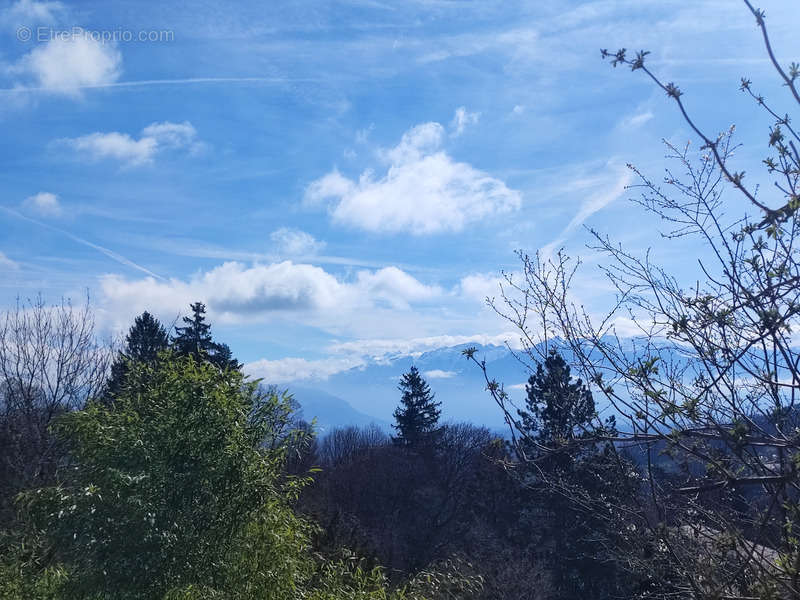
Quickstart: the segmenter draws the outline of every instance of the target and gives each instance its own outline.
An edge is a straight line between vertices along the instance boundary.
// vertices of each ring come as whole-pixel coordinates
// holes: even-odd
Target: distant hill
[[[324,433],[334,428],[352,425],[359,426],[368,425],[374,423],[388,431],[390,427],[390,423],[354,409],[350,404],[341,398],[322,390],[292,385],[288,386],[290,392],[301,407],[303,419],[310,421],[316,418],[316,428],[319,432]]]

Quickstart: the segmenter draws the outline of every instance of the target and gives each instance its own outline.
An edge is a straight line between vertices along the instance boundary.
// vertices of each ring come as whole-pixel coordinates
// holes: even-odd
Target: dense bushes
[[[125,380],[112,404],[90,403],[82,410],[68,412],[55,419],[50,428],[67,452],[55,476],[54,485],[24,492],[18,499],[21,517],[15,532],[4,537],[0,598],[26,600],[37,598],[193,599],[410,598],[435,597],[422,579],[391,588],[380,569],[364,569],[356,558],[330,560],[313,551],[318,528],[292,508],[308,477],[286,475],[286,453],[306,432],[289,429],[292,416],[288,397],[262,391],[235,369],[221,370],[210,363],[165,352],[153,363],[131,363]],[[470,582],[453,575],[447,586]]]

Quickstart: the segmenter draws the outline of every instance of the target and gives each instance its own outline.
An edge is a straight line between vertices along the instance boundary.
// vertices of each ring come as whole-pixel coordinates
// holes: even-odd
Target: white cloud
[[[639,127],[643,125],[652,119],[654,115],[650,110],[645,112],[636,114],[628,117],[622,120],[620,124],[623,128],[635,128]]]
[[[75,138],[62,139],[57,143],[68,147],[92,161],[107,159],[116,160],[129,167],[151,164],[157,153],[165,149],[177,149],[186,148],[193,152],[199,145],[195,128],[188,121],[181,123],[162,122],[149,125],[143,129],[140,138],[136,139],[126,133],[112,132],[103,133],[97,132]]]
[[[263,379],[266,384],[278,384],[308,380],[324,380],[333,375],[357,367],[363,366],[365,362],[358,357],[350,357],[337,357],[313,360],[289,357],[276,360],[263,359],[246,364],[244,368],[245,372],[253,377]]]
[[[166,122],[156,122],[149,125],[142,130],[142,139],[154,139],[161,147],[173,147],[178,148],[190,146],[196,141],[197,134],[196,130],[189,121],[185,121],[181,123]]]
[[[425,378],[432,379],[448,379],[453,377],[457,375],[458,373],[454,371],[449,371],[437,369],[426,371],[423,374]]]
[[[422,302],[434,299],[442,295],[442,289],[436,286],[427,286],[397,267],[390,266],[376,271],[360,271],[357,276],[357,286],[369,297],[375,300],[380,300],[396,308],[403,308],[414,302]]]
[[[51,23],[56,20],[57,15],[64,12],[64,5],[60,2],[37,2],[33,0],[18,0],[0,14],[0,20],[15,27],[20,26],[28,26],[39,23]]]
[[[379,360],[388,356],[417,356],[426,351],[466,344],[471,344],[503,346],[509,343],[513,349],[520,349],[519,333],[513,331],[497,334],[451,335],[443,335],[397,339],[364,339],[333,344],[327,349],[332,353],[350,353]]]
[[[337,197],[344,197],[349,195],[354,191],[356,187],[352,181],[341,175],[338,170],[334,170],[319,179],[312,182],[306,192],[304,200],[307,205],[314,206],[320,205],[325,199]]]
[[[49,192],[40,192],[25,199],[23,205],[28,209],[35,212],[44,217],[60,217],[63,213],[63,209],[60,203],[57,195]]]
[[[64,140],[71,148],[92,160],[113,159],[121,162],[129,166],[136,166],[152,162],[158,145],[155,139],[143,137],[137,140],[126,134],[115,132],[103,133],[98,132],[75,138]]]
[[[571,231],[581,225],[591,216],[604,208],[623,195],[627,186],[631,184],[632,176],[631,171],[626,168],[622,173],[618,175],[612,186],[607,186],[603,189],[591,195],[583,201],[578,211],[567,226],[566,231]]]
[[[427,286],[394,266],[374,271],[361,271],[348,280],[337,277],[317,266],[285,262],[247,266],[238,262],[227,262],[206,272],[198,273],[187,281],[175,278],[161,282],[152,277],[136,280],[129,280],[117,275],[108,275],[101,279],[101,287],[106,306],[123,312],[125,317],[146,310],[165,315],[182,311],[191,302],[201,298],[208,306],[209,313],[223,322],[238,322],[248,319],[276,316],[306,320],[310,324],[335,325],[346,315],[360,314],[372,308],[388,305],[395,309],[404,309],[413,304],[433,299],[441,293],[439,288]]]
[[[407,232],[417,235],[459,231],[469,224],[493,215],[512,211],[520,208],[521,200],[519,192],[508,188],[505,183],[465,163],[456,162],[440,148],[444,137],[444,129],[439,123],[424,123],[406,132],[397,146],[384,151],[380,154],[389,164],[387,174],[377,178],[367,169],[356,182],[348,179],[335,170],[312,183],[306,191],[306,202],[316,206],[327,200],[331,201],[330,214],[335,222],[375,232]]]
[[[463,277],[459,283],[459,289],[460,295],[469,299],[476,300],[482,303],[488,298],[499,296],[500,289],[500,285],[503,280],[498,276],[490,274],[473,274]]]
[[[19,269],[19,264],[11,259],[4,253],[0,250],[0,270],[15,270]]]
[[[325,242],[316,240],[311,234],[297,229],[283,227],[273,231],[270,235],[270,239],[274,245],[274,249],[279,255],[288,256],[307,256],[314,255],[325,247]]]
[[[452,135],[456,137],[462,134],[468,125],[477,124],[481,113],[475,112],[469,112],[463,106],[456,109],[455,114],[451,123]]]
[[[356,131],[355,138],[355,142],[358,144],[366,144],[371,133],[374,129],[375,125],[372,122],[369,127]]]
[[[113,44],[107,44],[80,33],[67,36],[58,36],[36,47],[8,69],[11,74],[22,77],[24,86],[35,88],[52,93],[76,97],[80,95],[82,88],[108,84],[117,80],[121,73],[121,54]]]
[[[438,123],[430,122],[415,126],[403,134],[397,146],[383,151],[382,154],[391,165],[400,165],[417,162],[440,148],[444,137],[444,128]]]
[[[263,359],[251,362],[245,365],[245,372],[254,377],[262,378],[268,383],[284,383],[308,380],[324,380],[336,374],[355,368],[362,368],[372,361],[379,363],[390,357],[408,356],[417,357],[425,351],[469,343],[488,345],[503,345],[510,334],[496,336],[481,335],[467,336],[439,336],[402,340],[364,340],[332,345],[327,349],[332,356],[321,359],[309,359],[292,357],[273,360]],[[431,379],[448,379],[459,375],[456,371],[434,369],[423,373],[424,377]]]
[[[522,105],[515,105],[512,110],[512,114],[516,116],[522,115],[525,111],[526,106]]]

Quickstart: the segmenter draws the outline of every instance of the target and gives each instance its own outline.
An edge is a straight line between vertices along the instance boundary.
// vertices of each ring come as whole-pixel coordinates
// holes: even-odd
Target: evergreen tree
[[[532,493],[532,500],[538,508],[536,521],[529,524],[533,531],[539,530],[554,589],[554,598],[604,598],[620,593],[621,576],[611,557],[602,553],[615,537],[615,532],[609,530],[600,513],[604,513],[604,504],[596,505],[596,499],[615,498],[627,492],[627,482],[620,478],[617,470],[609,468],[612,458],[610,446],[580,441],[591,436],[616,433],[613,417],[601,425],[595,421],[596,413],[592,393],[580,379],[573,380],[569,366],[560,354],[552,350],[527,382],[526,410],[519,410],[522,458],[520,465],[525,485]]]
[[[175,327],[176,333],[172,341],[174,350],[180,355],[189,355],[197,358],[203,353],[208,353],[213,347],[213,342],[210,331],[210,325],[205,322],[206,318],[205,316],[206,308],[202,302],[196,302],[190,305],[192,313],[192,317],[183,317],[184,327]]]
[[[583,436],[590,426],[595,413],[595,405],[591,392],[579,378],[573,382],[569,366],[560,354],[552,350],[544,361],[544,365],[538,362],[536,373],[530,376],[527,385],[526,410],[518,410],[521,421],[522,429],[533,444],[553,449]]]
[[[183,356],[191,356],[197,361],[206,361],[222,369],[239,369],[242,365],[233,357],[229,348],[226,344],[215,343],[211,335],[211,327],[205,320],[206,306],[201,302],[196,302],[190,305],[192,316],[183,318],[184,327],[176,327],[176,334],[172,340],[173,347],[177,354]]]
[[[117,355],[111,367],[111,373],[103,394],[103,401],[109,405],[119,393],[129,372],[131,362],[148,363],[153,363],[161,351],[166,350],[169,346],[169,336],[162,324],[148,312],[146,311],[136,318],[126,337],[124,348]]]
[[[394,415],[396,423],[393,427],[399,432],[393,439],[395,443],[402,446],[413,447],[424,441],[430,441],[431,437],[435,435],[438,430],[437,426],[441,411],[439,410],[440,402],[434,401],[434,394],[416,367],[412,366],[408,373],[403,374],[398,389],[402,392],[401,405],[395,410]]]

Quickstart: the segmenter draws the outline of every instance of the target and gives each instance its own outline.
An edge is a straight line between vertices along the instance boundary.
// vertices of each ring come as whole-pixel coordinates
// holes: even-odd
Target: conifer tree
[[[212,337],[210,324],[206,323],[206,306],[201,302],[196,302],[190,305],[192,316],[183,318],[184,327],[176,327],[176,334],[172,340],[173,347],[178,355],[191,356],[197,361],[207,361],[221,369],[239,369],[241,365],[233,357],[228,345],[214,342]]]
[[[202,302],[196,302],[190,305],[192,313],[192,317],[183,317],[184,327],[175,327],[176,333],[172,341],[174,348],[179,355],[190,355],[196,358],[202,353],[207,353],[213,348],[213,341],[210,332],[210,325],[205,322],[206,318],[205,316],[206,308]]]
[[[125,346],[117,355],[111,367],[111,373],[103,394],[103,401],[110,404],[121,390],[128,373],[131,362],[148,363],[153,363],[161,351],[166,350],[169,346],[169,336],[162,324],[148,312],[146,311],[136,318],[126,337]]]
[[[588,444],[578,442],[583,438],[605,434],[612,437],[616,432],[614,418],[610,417],[603,424],[597,424],[595,403],[591,392],[581,379],[573,379],[570,367],[560,354],[552,349],[529,379],[527,385],[526,409],[518,410],[520,418],[519,427],[522,438],[519,443],[520,473],[535,502],[540,508],[540,521],[531,524],[548,548],[542,555],[549,568],[555,599],[566,599],[586,595],[592,587],[605,597],[621,594],[619,573],[612,562],[598,551],[600,541],[607,545],[614,536],[601,517],[587,507],[591,503],[567,501],[573,498],[616,498],[626,491],[626,481],[613,469],[609,469],[611,447],[606,444]]]
[[[538,363],[536,373],[530,376],[526,386],[526,410],[518,410],[522,428],[527,435],[538,444],[552,448],[558,445],[568,443],[582,436],[591,423],[595,413],[595,404],[591,392],[580,379],[572,380],[570,367],[559,353],[552,350],[543,363]]]
[[[434,394],[416,367],[412,366],[408,373],[403,374],[398,389],[402,392],[401,403],[394,413],[396,424],[392,426],[397,430],[398,435],[392,439],[397,445],[409,447],[416,446],[425,441],[430,441],[438,430],[438,422],[441,412],[439,408],[441,403],[434,400]]]

